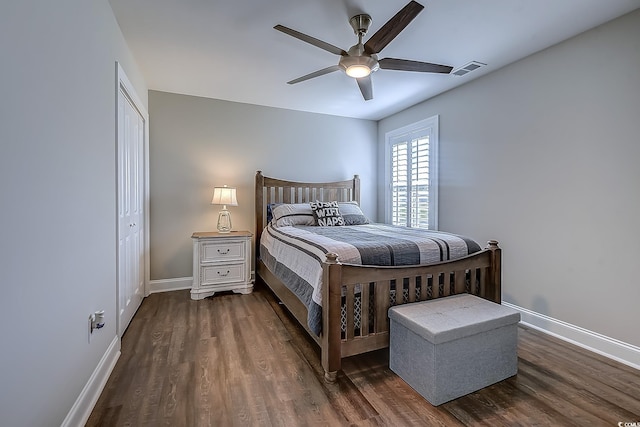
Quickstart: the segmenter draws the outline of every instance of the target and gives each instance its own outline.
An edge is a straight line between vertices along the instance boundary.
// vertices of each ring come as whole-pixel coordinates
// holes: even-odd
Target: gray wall
[[[640,219],[640,142],[640,10],[632,13],[381,121],[379,125],[379,159],[383,158],[384,135],[392,129],[436,114],[440,114],[440,228],[470,235],[481,241],[498,239],[503,249],[503,299],[524,308],[640,347],[638,304],[640,297],[638,282]],[[382,216],[384,202],[380,197],[378,211]],[[384,177],[379,175],[380,195]]]
[[[359,174],[362,181],[362,206],[365,213],[375,220],[376,205],[377,127],[376,122],[244,104],[154,91],[149,91],[150,123],[151,251],[151,280],[188,277],[192,275],[192,261],[191,234],[196,231],[215,231],[219,207],[210,205],[213,187],[224,184],[237,187],[238,207],[229,207],[234,229],[254,230],[254,179],[257,170],[262,170],[264,175],[291,180],[314,181],[331,181],[351,178],[355,174]]]
[[[3,1],[0,6],[0,56],[2,60],[0,92],[0,198],[2,205],[0,216],[0,334],[3,343],[0,352],[0,424],[8,426],[53,426],[61,424],[116,335],[116,235],[115,160],[116,60],[120,61],[145,103],[147,89],[126,46],[107,0],[67,0],[58,2],[36,0],[25,2]],[[106,314],[106,325],[88,341],[88,315],[103,308]]]

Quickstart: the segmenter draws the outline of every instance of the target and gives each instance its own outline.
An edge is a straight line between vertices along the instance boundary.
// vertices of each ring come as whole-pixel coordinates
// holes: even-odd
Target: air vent
[[[473,61],[469,63],[452,71],[451,74],[459,76],[462,76],[481,67],[486,66],[486,64],[477,61]]]

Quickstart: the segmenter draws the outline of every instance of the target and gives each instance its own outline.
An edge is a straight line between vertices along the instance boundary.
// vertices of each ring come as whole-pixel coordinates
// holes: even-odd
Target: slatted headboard
[[[302,182],[290,181],[262,176],[262,171],[257,171],[255,189],[256,246],[255,250],[256,258],[259,254],[260,239],[263,230],[266,225],[267,211],[267,205],[274,203],[306,203],[317,200],[322,201],[356,201],[360,204],[360,180],[358,175],[354,175],[353,179],[333,182]]]

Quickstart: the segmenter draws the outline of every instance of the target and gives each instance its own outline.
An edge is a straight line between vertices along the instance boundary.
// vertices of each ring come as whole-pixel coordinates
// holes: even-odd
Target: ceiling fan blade
[[[373,99],[373,92],[371,76],[368,76],[356,79],[356,80],[362,94],[363,98],[367,101]]]
[[[377,54],[393,40],[422,10],[425,7],[415,1],[411,1],[402,9],[381,27],[365,44],[365,51],[370,54]]]
[[[378,61],[380,68],[383,69],[404,71],[425,72],[449,74],[454,67],[437,64],[416,61],[403,59],[389,58],[385,58]]]
[[[328,67],[311,73],[293,80],[292,80],[286,83],[290,84],[294,84],[311,79],[317,77],[336,71],[337,71],[341,68],[337,65],[333,65],[333,66]]]
[[[273,28],[275,29],[289,35],[320,48],[334,54],[339,55],[347,55],[347,52],[342,49],[328,43],[305,34],[289,28],[278,24]]]

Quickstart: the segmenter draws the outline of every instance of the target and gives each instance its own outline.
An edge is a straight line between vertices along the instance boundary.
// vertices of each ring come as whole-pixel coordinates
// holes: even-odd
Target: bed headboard
[[[333,182],[298,182],[266,177],[262,175],[262,171],[257,171],[255,185],[255,198],[256,236],[255,242],[256,246],[255,253],[258,257],[261,234],[263,229],[266,225],[266,213],[267,205],[274,203],[306,203],[317,200],[322,201],[356,201],[360,204],[360,180],[358,175],[354,175],[353,179]]]

